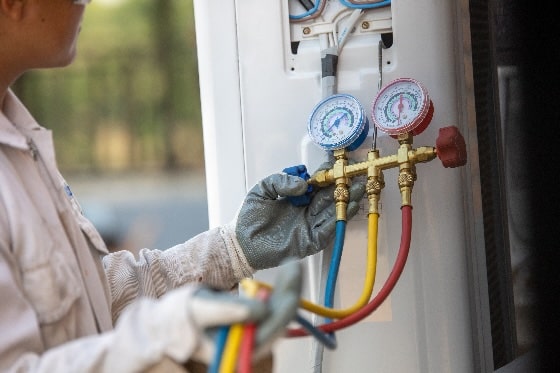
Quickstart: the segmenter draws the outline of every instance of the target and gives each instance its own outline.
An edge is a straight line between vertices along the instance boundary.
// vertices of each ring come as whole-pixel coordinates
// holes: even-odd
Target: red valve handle
[[[449,168],[453,168],[466,165],[467,160],[466,145],[463,137],[456,126],[450,126],[441,128],[440,128],[438,137],[436,141],[436,148],[438,157],[441,161],[444,167]]]

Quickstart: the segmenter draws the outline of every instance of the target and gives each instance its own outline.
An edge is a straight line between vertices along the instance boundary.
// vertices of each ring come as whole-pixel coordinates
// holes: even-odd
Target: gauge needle
[[[336,126],[338,129],[338,127],[340,123],[340,122],[345,115],[344,113],[340,115],[333,123],[328,129],[329,131],[334,127]]]

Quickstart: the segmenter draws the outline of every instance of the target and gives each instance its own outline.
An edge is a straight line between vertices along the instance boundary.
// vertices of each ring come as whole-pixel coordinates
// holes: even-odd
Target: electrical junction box
[[[334,45],[354,11],[337,0],[322,1],[324,8],[320,17],[296,22],[289,17],[307,12],[297,1],[235,0],[194,0],[210,226],[224,224],[233,219],[247,192],[258,180],[292,165],[305,164],[312,173],[326,158],[326,152],[310,141],[307,131],[307,121],[313,108],[325,96],[321,70],[321,51],[328,45]],[[492,361],[486,305],[483,296],[485,280],[484,260],[477,250],[477,211],[472,168],[446,169],[436,161],[417,165],[417,178],[412,195],[413,213],[410,255],[402,276],[386,302],[375,312],[359,323],[336,333],[338,349],[324,351],[319,361],[323,372],[491,372]],[[347,35],[339,54],[334,92],[353,95],[361,102],[371,122],[371,104],[381,85],[399,77],[415,78],[426,86],[435,109],[431,125],[414,139],[413,147],[434,146],[439,128],[455,124],[472,143],[472,75],[470,68],[468,2],[395,0],[387,6],[364,10]],[[367,200],[363,200],[364,208],[348,225],[335,299],[335,308],[350,307],[359,298],[364,281],[367,240]],[[400,196],[397,183],[398,170],[384,171],[386,185],[381,194],[378,246],[378,265],[374,295],[390,273],[399,246],[401,229]],[[317,371],[317,349],[311,337],[282,339],[275,347],[275,373]],[[322,295],[329,255],[328,250],[304,260],[306,271],[305,298],[320,302]],[[376,144],[381,156],[395,153],[399,144],[393,138],[379,131]],[[363,161],[372,145],[373,125],[369,137],[357,150],[349,153],[352,160]],[[257,279],[273,283],[277,269],[256,273]]]

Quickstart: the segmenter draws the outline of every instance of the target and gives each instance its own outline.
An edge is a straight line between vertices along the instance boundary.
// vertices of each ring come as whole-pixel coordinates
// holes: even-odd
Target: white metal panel
[[[194,6],[200,90],[207,189],[210,228],[229,221],[233,218],[246,192],[241,105],[241,97],[237,59],[237,37],[235,21],[235,3],[230,1],[195,1]]]
[[[239,188],[252,185],[259,179],[288,166],[304,163],[312,170],[325,158],[323,152],[307,141],[306,122],[313,107],[321,98],[319,42],[313,38],[301,41],[297,57],[291,54],[290,43],[295,37],[288,21],[287,1],[242,0],[233,2],[195,0],[197,30],[207,34],[198,37],[206,149],[217,143],[230,151],[222,153],[207,149],[208,198],[218,202],[210,204],[210,215],[219,224],[232,213],[232,206],[219,204],[232,196],[239,198]],[[402,278],[379,314],[337,334],[339,345],[338,350],[325,352],[323,372],[474,372],[474,359],[469,294],[463,187],[460,169],[445,169],[437,161],[417,166],[418,177],[413,194],[413,229],[411,253]],[[455,53],[454,2],[421,0],[415,1],[394,1],[390,9],[394,39],[394,45],[384,52],[384,82],[399,77],[411,77],[419,80],[427,87],[435,107],[434,119],[426,131],[415,138],[415,146],[433,145],[440,127],[456,125],[463,129],[458,83],[457,63]],[[338,92],[355,95],[369,111],[378,84],[377,51],[378,34],[372,33],[349,39],[339,59]],[[400,238],[400,201],[396,180],[396,171],[386,171],[385,178],[387,185],[382,194],[382,207],[379,231],[379,265],[376,291],[382,285],[394,261]],[[337,305],[353,301],[352,295],[362,286],[363,274],[353,269],[363,267],[366,245],[364,216],[358,216],[349,224],[337,294]],[[311,338],[284,340],[276,347],[276,372],[311,372]],[[383,156],[396,152],[396,141],[381,133],[377,144]],[[229,131],[217,131],[227,119],[221,109],[225,105],[235,114]],[[355,159],[363,160],[371,140],[351,155]],[[220,180],[221,175],[228,175],[228,187],[210,184]],[[224,49],[235,49],[217,59],[212,55]],[[275,271],[265,271],[258,276],[272,279]],[[226,93],[213,90],[218,79]]]

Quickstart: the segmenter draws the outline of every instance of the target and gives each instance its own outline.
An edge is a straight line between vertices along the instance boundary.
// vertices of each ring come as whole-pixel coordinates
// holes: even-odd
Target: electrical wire
[[[312,2],[309,0],[299,0],[299,3],[307,10],[309,10],[313,8],[314,6],[313,2]]]
[[[301,14],[295,15],[290,14],[289,19],[293,22],[298,22],[305,21],[316,18],[317,17],[321,14],[324,9],[326,1],[327,0],[317,0],[317,1],[312,8]]]
[[[353,12],[351,9],[347,8],[342,8],[339,10],[332,16],[330,21],[326,21],[333,24],[337,24],[341,22],[340,21],[348,16]]]
[[[400,277],[404,269],[410,249],[410,245],[412,224],[412,207],[407,205],[401,207],[402,217],[402,227],[400,247],[392,270],[383,286],[375,297],[365,306],[351,315],[339,320],[319,326],[319,329],[325,332],[332,332],[352,325],[360,321],[376,310],[385,300],[394,288]],[[289,329],[287,333],[287,337],[299,337],[307,335],[306,330],[300,328],[298,329]]]
[[[383,51],[386,47],[384,43],[382,38],[380,38],[378,45],[378,68],[379,72],[378,87],[378,91],[380,91],[382,87],[383,83],[383,67],[382,63],[383,59]],[[373,136],[372,147],[375,150],[377,147],[377,134],[378,136],[377,130],[378,132],[377,126],[374,126],[374,130],[372,136]]]
[[[372,9],[387,6],[391,4],[391,0],[380,0],[366,1],[344,0],[340,0],[341,3],[347,7],[355,9]]]
[[[359,19],[363,13],[363,9],[355,9],[351,14],[348,20],[340,32],[338,32],[337,44],[338,48],[338,52],[340,53],[350,33],[351,33]],[[337,26],[335,23],[335,32],[337,28]]]
[[[304,18],[298,19],[290,19],[291,24],[292,23],[299,23],[304,22],[318,18],[322,15],[325,8],[326,4],[327,1],[321,0],[319,9],[313,14]]]

